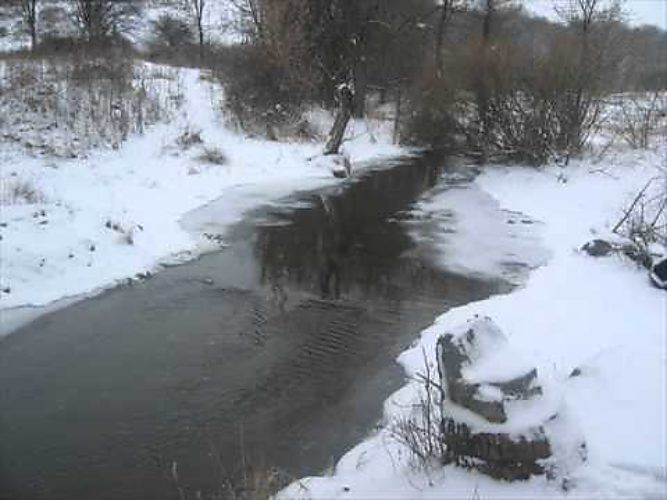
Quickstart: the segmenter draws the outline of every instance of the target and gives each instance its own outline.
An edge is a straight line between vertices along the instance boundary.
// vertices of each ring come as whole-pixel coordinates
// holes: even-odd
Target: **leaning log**
[[[353,109],[354,93],[350,85],[346,83],[337,86],[335,99],[338,107],[335,120],[332,128],[329,134],[327,142],[325,146],[324,155],[331,155],[338,154],[347,126],[351,118]]]

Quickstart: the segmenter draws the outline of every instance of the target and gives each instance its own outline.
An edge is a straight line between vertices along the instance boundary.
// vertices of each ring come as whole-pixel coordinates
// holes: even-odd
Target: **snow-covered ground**
[[[453,330],[475,315],[492,317],[508,337],[513,349],[536,365],[543,383],[558,397],[571,425],[570,432],[580,431],[587,443],[588,461],[567,463],[568,492],[562,489],[562,477],[553,482],[538,476],[526,482],[507,483],[451,466],[416,469],[406,448],[392,437],[391,423],[414,413],[422,383],[413,380],[385,401],[383,428],[347,453],[337,464],[331,476],[304,478],[282,491],[279,498],[454,498],[458,499],[523,498],[667,498],[667,408],[667,293],[650,286],[646,271],[618,255],[595,259],[578,250],[583,243],[595,237],[605,237],[622,215],[622,210],[649,179],[659,173],[666,156],[664,145],[656,152],[613,152],[601,162],[581,161],[564,168],[554,166],[539,170],[519,167],[487,167],[475,182],[510,213],[522,213],[542,222],[538,229],[551,256],[547,264],[532,272],[524,285],[511,294],[498,296],[448,311],[422,333],[418,342],[398,358],[409,376],[424,372],[424,351],[433,370],[435,366],[435,346],[438,336]],[[427,196],[420,208],[437,212],[454,207],[452,195],[444,191],[441,195]],[[443,248],[443,256],[453,258],[455,269],[470,254],[465,243]],[[471,261],[485,273],[498,268],[489,246],[482,241],[481,247],[488,257]],[[496,253],[501,256],[508,251],[501,241]],[[484,236],[474,233],[471,241],[478,245]]]
[[[169,123],[158,124],[120,144],[119,149],[97,148],[76,159],[63,159],[27,152],[15,143],[0,142],[0,252],[2,260],[0,276],[0,305],[3,323],[9,318],[8,309],[24,306],[42,306],[63,297],[94,292],[136,275],[154,271],[163,262],[193,258],[203,250],[222,243],[218,235],[187,232],[180,222],[183,215],[217,198],[223,199],[217,225],[223,233],[225,226],[238,220],[244,211],[258,204],[284,196],[297,189],[308,189],[339,181],[324,165],[309,160],[321,152],[322,144],[315,142],[275,142],[251,139],[226,127],[219,110],[222,91],[218,85],[201,76],[199,70],[171,70],[181,82],[182,104]],[[350,138],[343,147],[357,168],[363,168],[363,161],[397,154],[402,151],[389,143],[391,125],[379,122],[355,122],[348,132]],[[326,127],[327,117],[319,113],[321,127]]]

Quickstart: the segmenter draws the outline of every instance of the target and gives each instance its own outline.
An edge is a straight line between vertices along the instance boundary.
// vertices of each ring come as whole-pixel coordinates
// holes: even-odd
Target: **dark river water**
[[[447,308],[491,295],[506,285],[443,272],[429,258],[429,248],[420,248],[407,234],[399,217],[419,195],[441,180],[442,158],[425,155],[366,172],[338,188],[296,195],[285,208],[276,205],[253,212],[226,235],[229,247],[182,266],[168,268],[148,280],[115,289],[38,319],[0,341],[0,499],[160,499],[223,498],[223,484],[238,484],[249,468],[278,467],[286,479],[320,472],[371,431],[380,418],[382,401],[404,381],[395,359],[437,315]]]

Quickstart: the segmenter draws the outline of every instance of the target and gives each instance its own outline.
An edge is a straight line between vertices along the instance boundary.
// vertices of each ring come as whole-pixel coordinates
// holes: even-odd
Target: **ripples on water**
[[[0,432],[0,498],[45,499],[101,498],[118,499],[179,498],[174,482],[174,462],[182,491],[191,499],[201,490],[205,497],[220,491],[223,479],[241,475],[241,447],[245,461],[282,468],[288,478],[320,472],[369,431],[380,416],[382,401],[402,384],[402,373],[393,360],[444,308],[492,295],[499,285],[441,271],[417,247],[395,216],[407,210],[418,196],[439,181],[442,159],[426,155],[366,174],[341,187],[303,195],[291,210],[269,209],[256,213],[231,231],[231,247],[186,265],[167,269],[145,283],[113,291],[38,320],[0,342],[0,380],[3,404]]]

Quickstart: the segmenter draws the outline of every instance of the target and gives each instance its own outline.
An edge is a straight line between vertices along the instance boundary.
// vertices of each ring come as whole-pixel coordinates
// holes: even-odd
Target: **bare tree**
[[[263,24],[262,5],[259,0],[228,0],[236,12],[239,20],[240,31],[251,39],[258,40],[263,40]]]
[[[204,20],[204,13],[207,5],[206,0],[185,0],[186,8],[189,12],[196,26],[200,50],[200,56],[203,60],[204,54],[205,41],[204,26],[203,22]]]
[[[74,13],[75,19],[82,33],[89,42],[99,42],[121,34],[130,29],[140,13],[141,0],[74,0]]]
[[[492,38],[494,26],[498,13],[502,8],[506,8],[511,4],[512,0],[478,0],[478,7],[481,11],[482,21],[481,44],[480,42],[481,62],[477,76],[477,81],[475,85],[475,90],[481,133],[480,143],[481,157],[480,159],[482,163],[486,162],[488,158],[491,139],[491,133],[492,125],[491,121],[490,102],[492,89],[489,86],[489,68],[493,63],[494,56],[492,52]]]
[[[447,24],[451,19],[457,8],[462,8],[465,4],[465,0],[441,0],[439,7],[440,12],[439,13],[435,40],[434,55],[434,64],[436,73],[440,78],[443,64],[442,60],[445,29]]]
[[[563,19],[570,25],[574,38],[576,66],[571,77],[569,92],[564,95],[559,108],[562,126],[561,149],[567,151],[566,162],[571,155],[579,152],[585,144],[592,129],[598,120],[601,110],[605,71],[609,64],[613,65],[614,54],[615,50],[609,37],[610,28],[621,16],[621,0],[570,0],[567,4],[556,9]]]
[[[324,155],[338,154],[348,123],[352,116],[352,112],[354,95],[348,84],[341,84],[338,88],[336,98],[338,108],[335,120],[327,140],[324,151]]]
[[[171,50],[177,50],[184,46],[188,46],[193,42],[194,34],[190,25],[187,21],[163,13],[157,20],[152,22],[152,37],[151,44],[157,48],[164,46]]]
[[[37,43],[37,0],[21,0],[21,11],[22,17],[31,38],[31,50],[35,51]]]

